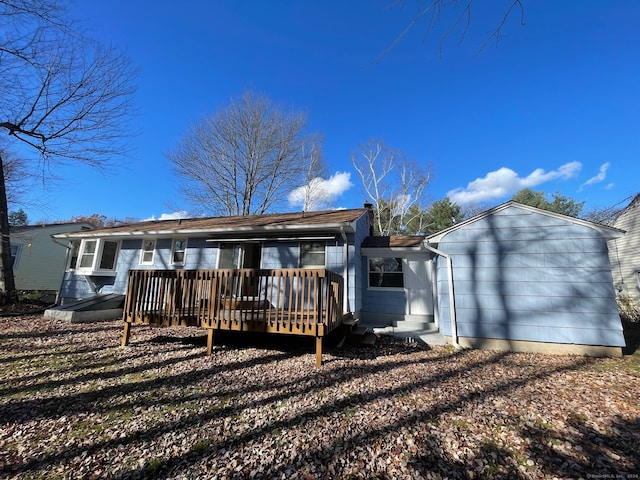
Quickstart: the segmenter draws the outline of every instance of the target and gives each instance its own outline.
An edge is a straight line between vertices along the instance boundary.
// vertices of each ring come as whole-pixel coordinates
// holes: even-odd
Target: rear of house
[[[359,311],[363,302],[356,284],[361,276],[360,243],[370,232],[370,209],[358,209],[231,217],[216,217],[143,222],[85,232],[78,232],[56,235],[57,240],[69,242],[69,254],[61,289],[61,298],[64,303],[103,294],[126,294],[129,270],[183,270],[245,268],[259,269],[324,268],[343,276],[346,284],[345,307],[350,311]]]
[[[183,271],[257,269],[321,269],[340,276],[340,309],[373,328],[415,332],[422,338],[435,332],[453,344],[474,347],[618,356],[625,344],[615,297],[606,241],[623,236],[621,230],[533,208],[510,201],[430,237],[372,237],[371,209],[361,209],[235,217],[225,217],[147,222],[87,232],[61,234],[56,237],[70,241],[70,253],[60,295],[68,300],[103,294],[126,294],[130,271]],[[245,299],[245,313],[255,313],[255,299]],[[217,274],[204,273],[202,278],[211,283]],[[216,320],[206,319],[210,328]]]
[[[57,238],[70,240],[70,254],[60,295],[67,301],[91,296],[120,294],[124,297],[123,314],[124,325],[122,345],[128,344],[132,324],[199,326],[207,330],[207,353],[212,353],[216,331],[264,332],[313,337],[316,344],[316,365],[321,365],[323,338],[342,327],[348,312],[360,310],[362,301],[357,283],[361,277],[360,246],[363,238],[370,233],[371,210],[364,209],[247,216],[203,218],[139,223],[82,233],[60,234]]]

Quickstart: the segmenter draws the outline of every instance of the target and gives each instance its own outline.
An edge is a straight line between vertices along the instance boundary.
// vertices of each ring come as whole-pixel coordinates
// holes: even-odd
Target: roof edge
[[[621,237],[627,232],[617,228],[562,214],[542,209],[511,200],[502,204],[492,208],[432,235],[426,238],[428,243],[439,243],[445,235],[464,226],[483,219],[493,214],[511,207],[514,207],[555,218],[567,221],[593,229],[602,234],[607,240]]]

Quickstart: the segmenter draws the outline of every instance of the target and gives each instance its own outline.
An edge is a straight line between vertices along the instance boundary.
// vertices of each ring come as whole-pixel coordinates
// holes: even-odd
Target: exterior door
[[[236,269],[247,268],[256,269],[260,267],[261,251],[261,245],[257,243],[245,243],[247,244],[231,243],[227,244],[223,243],[220,247],[219,254],[218,268],[223,269]],[[257,277],[249,275],[245,276],[241,278],[237,277],[234,285],[228,285],[227,290],[233,293],[234,296],[255,296],[258,292]]]
[[[405,287],[407,294],[406,314],[410,315],[433,315],[433,310],[432,291],[429,264],[429,260],[425,257],[409,258],[404,259],[405,264],[403,267],[404,272]]]

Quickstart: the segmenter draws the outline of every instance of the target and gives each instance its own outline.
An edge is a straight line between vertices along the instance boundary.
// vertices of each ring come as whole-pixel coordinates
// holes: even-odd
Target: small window
[[[141,265],[153,265],[154,259],[155,246],[156,242],[152,239],[148,240],[143,240],[142,243],[140,262]]]
[[[299,263],[300,267],[325,267],[325,242],[300,242],[300,256]]]
[[[186,247],[187,243],[186,239],[176,239],[173,244],[172,255],[172,264],[184,264],[186,251]]]
[[[97,248],[97,240],[85,240],[83,246],[79,259],[78,268],[92,268]]]
[[[369,257],[369,286],[376,288],[403,288],[404,284],[403,285],[402,258],[382,257]]]
[[[76,269],[78,258],[81,242],[80,240],[72,240],[70,243],[69,261],[68,270],[72,270]]]
[[[102,250],[100,259],[99,270],[112,270],[115,268],[115,264],[118,250],[118,242],[114,241],[105,241]]]
[[[18,245],[11,244],[11,256],[12,264],[13,268],[16,268],[18,264],[19,259],[19,255],[21,250],[22,245],[18,244]]]

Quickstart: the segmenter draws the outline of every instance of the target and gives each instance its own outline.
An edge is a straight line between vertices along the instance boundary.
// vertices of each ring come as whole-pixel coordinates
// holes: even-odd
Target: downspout
[[[445,258],[447,265],[448,278],[449,300],[450,313],[451,331],[452,345],[457,349],[461,348],[458,342],[456,314],[455,304],[452,261],[451,257],[447,254],[431,246],[426,241],[425,243],[426,248],[430,251]],[[437,283],[437,274],[435,280]]]
[[[343,241],[343,269],[344,283],[343,302],[343,306],[346,307],[346,312],[350,312],[349,303],[349,295],[348,297],[349,289],[348,261],[348,245],[347,236],[344,227],[340,227],[340,231]]]

